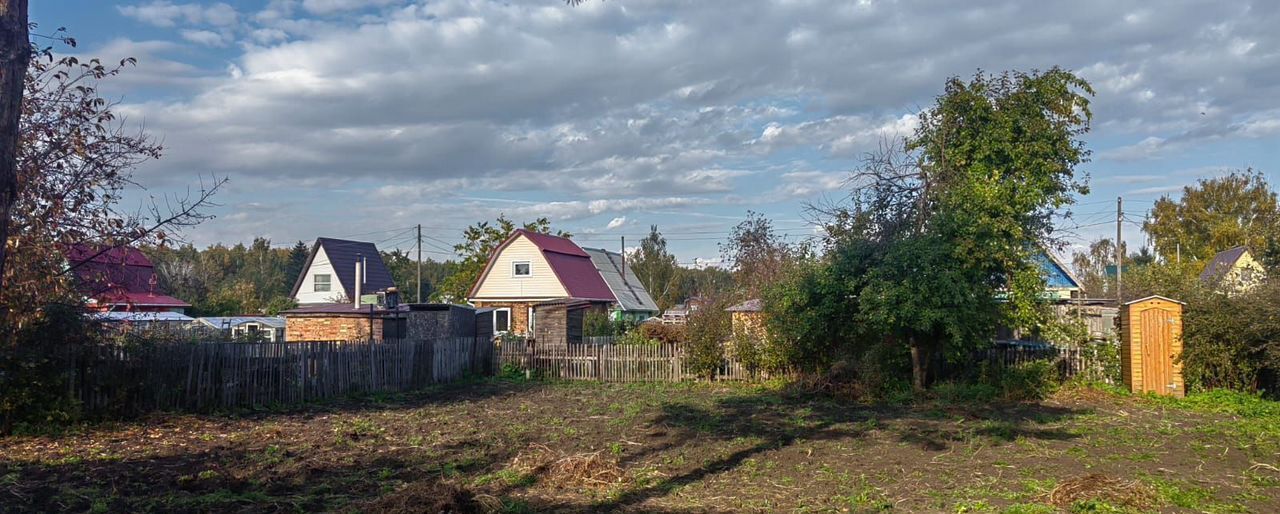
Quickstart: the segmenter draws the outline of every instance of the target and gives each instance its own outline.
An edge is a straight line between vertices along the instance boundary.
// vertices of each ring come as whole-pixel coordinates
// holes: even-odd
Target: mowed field
[[[545,512],[874,512],[1280,512],[1280,411],[1275,403],[1230,394],[1176,401],[1131,397],[1072,387],[1043,402],[993,405],[932,398],[898,406],[855,405],[769,387],[699,384],[640,386],[488,380],[410,394],[347,401],[290,411],[208,415],[161,414],[137,421],[86,425],[65,434],[0,438],[0,512]]]

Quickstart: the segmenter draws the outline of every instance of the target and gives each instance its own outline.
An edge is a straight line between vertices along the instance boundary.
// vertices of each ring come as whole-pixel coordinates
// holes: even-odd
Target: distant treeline
[[[155,264],[160,289],[193,305],[188,314],[200,316],[251,314],[275,314],[294,305],[290,297],[294,284],[306,263],[311,246],[302,240],[289,248],[273,248],[269,239],[257,238],[251,243],[231,245],[215,244],[202,250],[188,244],[177,248],[159,247],[143,248]],[[406,250],[381,251],[383,260],[390,270],[406,301],[417,302],[416,261]],[[424,259],[422,266],[422,295],[429,298],[436,286],[452,273],[455,267],[453,262]]]

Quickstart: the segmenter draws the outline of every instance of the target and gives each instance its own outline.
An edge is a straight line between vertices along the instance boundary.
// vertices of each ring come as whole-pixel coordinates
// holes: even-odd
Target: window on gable
[[[331,274],[315,274],[313,277],[314,292],[327,292],[331,291]]]
[[[531,276],[531,263],[528,261],[513,261],[512,275],[517,277],[526,276]]]

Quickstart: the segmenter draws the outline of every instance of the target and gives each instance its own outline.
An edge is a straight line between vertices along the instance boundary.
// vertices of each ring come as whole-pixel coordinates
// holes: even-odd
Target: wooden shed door
[[[1171,314],[1163,309],[1149,309],[1140,313],[1142,346],[1142,390],[1162,394],[1170,394],[1169,384],[1173,379],[1171,348],[1172,334]]]

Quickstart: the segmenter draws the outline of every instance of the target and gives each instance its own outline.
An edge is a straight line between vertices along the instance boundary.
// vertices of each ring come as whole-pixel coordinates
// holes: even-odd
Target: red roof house
[[[139,250],[127,247],[103,248],[92,245],[75,245],[67,248],[65,254],[71,270],[77,281],[77,286],[87,299],[87,305],[91,310],[102,311],[183,312],[191,305],[168,295],[158,288],[158,282],[152,262]]]
[[[494,309],[494,332],[532,333],[535,323],[533,308],[537,304],[553,300],[570,299],[587,301],[601,306],[603,310],[617,301],[613,293],[586,251],[567,238],[518,229],[494,250],[478,280],[469,292],[468,299],[474,306]]]

